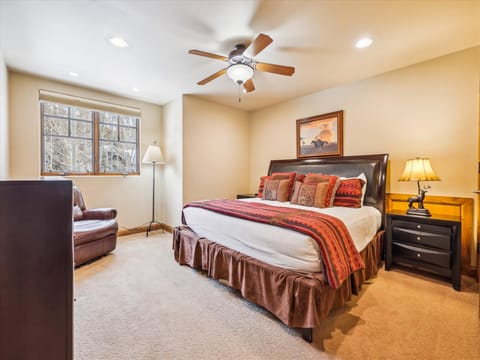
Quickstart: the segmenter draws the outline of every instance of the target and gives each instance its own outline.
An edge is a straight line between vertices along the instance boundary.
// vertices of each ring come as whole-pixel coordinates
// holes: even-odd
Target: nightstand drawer
[[[411,246],[399,243],[393,242],[392,245],[392,250],[394,254],[393,261],[400,260],[401,262],[401,258],[412,260],[414,261],[426,263],[446,268],[451,268],[451,254],[448,252],[437,251],[423,248],[419,247]]]
[[[393,241],[398,242],[404,243],[405,242],[429,247],[433,247],[444,250],[449,251],[451,250],[451,236],[449,232],[448,234],[442,233],[438,233],[419,231],[403,227],[393,227],[392,231]]]
[[[419,232],[423,232],[440,234],[451,235],[452,231],[450,226],[444,226],[428,224],[421,223],[413,221],[408,222],[399,220],[392,220],[392,228],[401,228],[415,230]]]

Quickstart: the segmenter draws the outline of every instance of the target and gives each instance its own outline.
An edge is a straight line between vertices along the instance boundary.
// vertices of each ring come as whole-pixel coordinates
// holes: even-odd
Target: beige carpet
[[[178,265],[173,259],[171,247],[171,234],[154,231],[148,239],[142,234],[120,237],[117,249],[113,254],[75,270],[74,352],[76,360],[207,359],[449,359],[480,359],[480,333],[478,284],[464,277],[464,291],[456,292],[449,284],[399,271],[380,272],[377,278],[363,288],[361,294],[343,308],[333,314],[314,330],[314,343],[308,345],[297,330],[286,327],[263,309],[239,297],[238,293],[190,268]]]

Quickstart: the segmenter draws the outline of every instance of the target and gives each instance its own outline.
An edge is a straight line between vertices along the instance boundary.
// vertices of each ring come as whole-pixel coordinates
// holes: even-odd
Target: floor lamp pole
[[[152,194],[152,216],[151,220],[148,225],[146,233],[147,238],[149,234],[149,233],[152,229],[152,225],[155,223],[160,224],[159,222],[155,221],[155,171],[156,169],[155,168],[156,162],[152,162],[153,181]]]

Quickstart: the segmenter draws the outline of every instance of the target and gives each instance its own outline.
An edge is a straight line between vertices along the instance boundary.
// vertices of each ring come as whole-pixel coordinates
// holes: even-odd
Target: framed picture
[[[328,156],[343,156],[343,110],[335,112],[296,120],[296,126],[297,158]]]

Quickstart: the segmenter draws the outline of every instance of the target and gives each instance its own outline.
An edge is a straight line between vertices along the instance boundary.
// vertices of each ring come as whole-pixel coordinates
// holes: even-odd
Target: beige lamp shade
[[[142,162],[144,163],[148,163],[163,164],[165,163],[162,152],[159,146],[154,143],[154,144],[148,146],[148,147],[144,155]]]
[[[434,171],[428,158],[418,158],[407,160],[405,167],[399,181],[439,181],[441,180]]]

